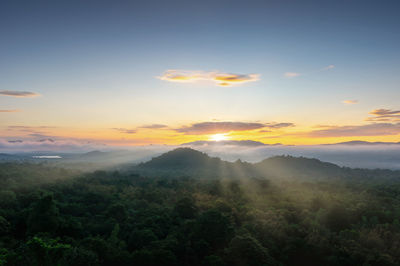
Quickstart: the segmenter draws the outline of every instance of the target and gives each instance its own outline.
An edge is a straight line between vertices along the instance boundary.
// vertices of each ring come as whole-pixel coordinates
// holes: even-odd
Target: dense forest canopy
[[[118,170],[86,172],[65,169],[45,164],[21,163],[0,163],[0,265],[239,265],[400,265],[400,171],[349,169],[312,159],[283,156],[270,158],[255,164],[238,161],[233,163],[224,161],[190,149],[176,149],[137,166],[122,167]]]

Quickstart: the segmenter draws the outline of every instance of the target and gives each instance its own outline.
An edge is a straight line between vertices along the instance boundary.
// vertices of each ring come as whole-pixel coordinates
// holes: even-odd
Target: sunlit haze
[[[398,142],[400,130],[399,86],[400,82],[398,17],[399,4],[395,1],[380,3],[373,1],[261,1],[199,1],[53,1],[41,5],[35,1],[5,1],[0,8],[0,27],[3,37],[0,43],[0,147],[11,148],[49,139],[56,147],[68,144],[119,147],[155,144],[177,145],[200,140],[251,140],[268,144],[301,145],[327,144],[358,140],[372,142]]]

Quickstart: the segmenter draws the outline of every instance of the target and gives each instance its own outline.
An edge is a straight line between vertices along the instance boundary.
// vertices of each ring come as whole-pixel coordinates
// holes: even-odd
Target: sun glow
[[[219,141],[228,140],[229,138],[229,137],[225,135],[227,134],[213,134],[215,135],[211,135],[209,139],[209,140],[214,141]]]

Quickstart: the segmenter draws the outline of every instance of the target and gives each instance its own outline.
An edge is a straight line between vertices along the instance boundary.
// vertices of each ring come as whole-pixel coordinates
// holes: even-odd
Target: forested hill
[[[348,179],[364,181],[374,181],[382,179],[386,182],[400,180],[400,171],[396,171],[380,169],[371,170],[369,169],[354,169],[346,167],[341,167],[337,165],[311,158],[287,156],[275,156],[254,164],[240,161],[232,162],[223,161],[219,158],[213,158],[202,152],[189,148],[178,148],[151,159],[150,161],[138,165],[133,170],[150,175],[156,175],[171,176],[182,175],[194,177],[211,178],[248,178],[253,177],[257,178],[278,179],[283,179],[292,178],[300,180]]]
[[[275,177],[302,177],[317,178],[315,177],[324,178],[329,178],[340,177],[349,174],[349,168],[343,168],[331,163],[323,162],[317,159],[306,158],[304,157],[280,156],[276,156],[274,157],[268,158],[258,163],[254,164],[254,166],[260,173],[264,173],[270,176]]]
[[[235,163],[224,161],[219,158],[213,158],[202,152],[189,148],[177,148],[151,160],[141,164],[135,169],[140,171],[144,170],[148,174],[156,174],[171,175],[175,176],[177,174],[195,177],[212,177],[216,178],[237,177],[249,177],[256,175],[255,169],[248,163],[243,163],[239,161]]]
[[[190,148],[178,148],[151,159],[150,161],[149,161],[140,165],[140,167],[144,168],[159,169],[184,169],[182,170],[191,169],[196,169],[202,168],[207,166],[214,167],[219,167],[219,164],[227,163],[218,158],[211,158],[206,154]]]

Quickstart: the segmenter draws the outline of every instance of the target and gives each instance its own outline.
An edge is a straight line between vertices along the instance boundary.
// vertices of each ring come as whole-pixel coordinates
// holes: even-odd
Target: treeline
[[[149,177],[128,173],[98,171],[86,174],[38,165],[6,163],[0,165],[0,265],[215,265],[400,265],[400,184],[380,182],[376,183],[327,178],[272,180],[255,177],[237,179],[193,178],[185,176],[165,177]]]

